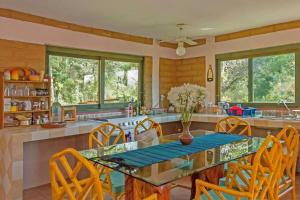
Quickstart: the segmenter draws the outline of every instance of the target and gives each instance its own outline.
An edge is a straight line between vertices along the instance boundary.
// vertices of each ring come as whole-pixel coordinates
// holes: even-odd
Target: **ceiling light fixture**
[[[184,56],[186,54],[186,50],[184,46],[184,42],[178,42],[178,46],[176,50],[176,54],[179,56]]]
[[[215,28],[208,27],[204,27],[199,29],[202,31],[207,31],[215,29]]]

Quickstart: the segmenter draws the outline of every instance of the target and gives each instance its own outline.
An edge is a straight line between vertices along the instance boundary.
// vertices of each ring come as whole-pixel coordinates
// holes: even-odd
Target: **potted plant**
[[[205,88],[198,85],[192,84],[182,84],[184,85],[178,87],[174,87],[169,91],[167,99],[169,100],[171,104],[181,111],[181,120],[183,128],[183,131],[180,137],[180,141],[185,145],[190,144],[192,141],[193,137],[190,133],[189,128],[191,124],[191,120],[195,107],[199,104],[203,104],[204,101],[206,96],[206,90]]]

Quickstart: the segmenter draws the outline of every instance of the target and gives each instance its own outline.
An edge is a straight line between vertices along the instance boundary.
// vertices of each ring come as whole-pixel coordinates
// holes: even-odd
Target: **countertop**
[[[79,121],[75,122],[68,122],[66,127],[62,128],[50,129],[41,128],[40,126],[16,127],[0,129],[0,137],[19,137],[23,138],[24,142],[40,140],[68,136],[88,133],[93,129],[98,126],[104,122],[94,121]],[[293,126],[298,129],[300,129],[300,121],[294,120],[273,119],[253,118],[243,118],[247,121],[253,126],[264,128],[281,128],[288,124]],[[198,122],[211,123],[216,123],[220,119],[226,117],[226,115],[206,114],[197,113],[193,114],[192,121]],[[180,120],[180,114],[174,113],[167,113],[158,115],[148,116],[160,123],[172,122]]]

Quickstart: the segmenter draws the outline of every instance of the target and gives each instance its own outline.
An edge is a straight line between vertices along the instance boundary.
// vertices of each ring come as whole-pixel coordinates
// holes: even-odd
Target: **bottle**
[[[128,117],[132,117],[133,113],[133,107],[131,101],[128,105]]]
[[[51,122],[61,122],[61,104],[56,100],[52,105],[52,111]]]

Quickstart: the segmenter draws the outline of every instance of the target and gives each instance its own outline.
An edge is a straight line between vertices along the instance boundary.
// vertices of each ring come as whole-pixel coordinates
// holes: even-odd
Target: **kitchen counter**
[[[23,150],[25,147],[25,143],[49,141],[47,145],[51,146],[47,149],[54,149],[51,139],[67,138],[69,136],[75,137],[79,135],[83,135],[89,132],[103,122],[90,120],[92,121],[88,121],[68,122],[66,127],[55,129],[45,129],[38,126],[8,128],[0,129],[0,200],[7,200],[22,199],[23,187],[23,174],[24,154]],[[298,129],[300,129],[300,121],[290,120],[275,120],[252,118],[244,118],[253,126],[267,128],[281,128],[288,124],[292,125]],[[193,114],[192,121],[203,123],[215,123],[220,119],[227,116],[226,115],[204,114]],[[175,122],[180,120],[180,114],[172,113],[163,114],[151,116],[148,116],[160,123]],[[29,153],[29,158],[34,156]],[[33,148],[34,152],[39,150]]]
[[[248,118],[244,118],[242,119],[250,123],[251,127],[252,126],[263,128],[282,128],[287,125],[291,125],[300,130],[300,120],[291,120],[279,119],[275,119],[257,118],[250,117]],[[211,123],[215,123],[219,120],[225,117],[227,117],[227,115],[207,114],[202,114],[198,113],[200,114],[194,114],[192,118],[192,121],[199,122]]]

